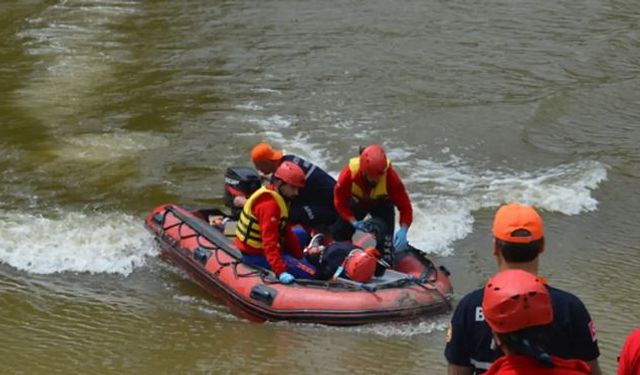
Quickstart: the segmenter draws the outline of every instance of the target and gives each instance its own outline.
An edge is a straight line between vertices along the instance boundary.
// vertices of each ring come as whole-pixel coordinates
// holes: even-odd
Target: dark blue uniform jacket
[[[495,359],[502,355],[501,351],[494,345],[490,328],[483,318],[482,307],[483,289],[479,289],[466,295],[459,303],[452,317],[445,349],[445,356],[449,363],[462,366],[474,367],[477,374],[484,373]],[[583,303],[573,294],[551,287],[547,286],[552,300],[554,320],[551,330],[552,336],[545,348],[549,354],[566,359],[581,359],[585,361],[595,360],[600,355],[593,322]]]
[[[336,182],[335,179],[322,169],[314,164],[304,159],[294,155],[284,155],[283,160],[293,162],[302,168],[306,176],[306,180],[305,187],[299,191],[299,195],[292,203],[290,217],[291,222],[309,226],[326,225],[331,225],[337,220],[338,216],[333,203],[333,193]]]

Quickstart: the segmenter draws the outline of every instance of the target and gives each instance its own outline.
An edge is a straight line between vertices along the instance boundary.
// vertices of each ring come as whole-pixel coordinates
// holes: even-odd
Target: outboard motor
[[[224,205],[230,209],[232,219],[237,220],[243,207],[235,207],[233,203],[235,197],[240,196],[248,198],[250,195],[261,187],[261,181],[256,169],[249,167],[228,167],[225,173],[224,196]]]

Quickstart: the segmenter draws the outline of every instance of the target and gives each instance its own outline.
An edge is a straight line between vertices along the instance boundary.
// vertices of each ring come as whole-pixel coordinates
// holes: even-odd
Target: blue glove
[[[294,276],[287,272],[284,272],[280,274],[278,278],[281,284],[288,284],[292,283],[295,279]]]
[[[395,251],[401,251],[405,249],[408,245],[407,236],[408,228],[403,226],[396,232],[396,233],[394,237],[394,245]]]
[[[357,220],[352,223],[352,224],[355,229],[364,232],[369,232],[369,226],[367,221],[363,220]]]

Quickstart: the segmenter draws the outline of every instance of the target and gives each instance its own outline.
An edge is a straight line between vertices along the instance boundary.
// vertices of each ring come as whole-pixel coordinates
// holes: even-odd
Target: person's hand
[[[363,232],[368,232],[369,230],[367,223],[367,221],[363,220],[353,220],[351,224],[357,230],[359,230]]]
[[[266,173],[266,174],[261,171],[258,171],[258,174],[261,181],[268,182],[271,180],[272,173]]]
[[[325,247],[321,245],[319,246],[308,246],[308,247],[304,249],[304,253],[309,256],[317,256],[319,255],[324,251]]]
[[[295,277],[289,273],[288,272],[284,272],[280,274],[278,278],[281,284],[288,284],[292,283],[295,279]]]
[[[236,207],[240,208],[243,207],[247,200],[248,199],[244,196],[235,196],[233,200],[233,206]]]
[[[408,245],[407,236],[408,228],[404,226],[402,226],[396,233],[394,237],[394,247],[396,251],[400,251],[405,250]]]

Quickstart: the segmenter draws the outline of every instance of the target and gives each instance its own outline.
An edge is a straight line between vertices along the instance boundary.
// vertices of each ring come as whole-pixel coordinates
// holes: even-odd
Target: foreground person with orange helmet
[[[341,218],[335,226],[336,240],[341,241],[350,240],[356,230],[369,231],[364,219],[367,214],[382,219],[385,225],[384,239],[378,239],[377,249],[386,257],[390,257],[392,247],[391,240],[394,232],[395,220],[395,206],[399,211],[400,217],[399,221],[400,227],[394,238],[393,247],[400,252],[408,246],[407,233],[413,218],[412,206],[407,192],[404,185],[388,159],[382,147],[374,144],[363,149],[358,157],[353,157],[339,175],[334,192],[334,204]]]
[[[617,375],[636,375],[640,374],[640,327],[628,335],[621,351],[618,361],[618,368]]]
[[[464,296],[459,302],[452,316],[444,354],[448,362],[448,375],[463,375],[480,374],[486,371],[492,363],[503,354],[493,346],[491,329],[487,324],[482,304],[484,289],[479,289]],[[539,255],[545,250],[543,220],[533,207],[516,203],[512,203],[497,209],[493,225],[493,251],[499,270],[519,269],[537,276],[539,263]],[[599,351],[595,326],[587,310],[581,300],[571,293],[546,285],[553,307],[552,338],[545,348],[552,355],[567,359],[580,359],[586,361],[594,375],[601,375],[598,361]]]
[[[562,359],[549,355],[545,349],[545,341],[551,338],[549,334],[553,328],[551,324],[553,320],[553,309],[550,295],[541,278],[526,271],[514,269],[500,272],[488,281],[484,289],[482,304],[484,316],[493,333],[494,342],[502,350],[505,355],[494,362],[488,370],[485,375],[527,375],[531,374],[566,375],[572,375],[591,374],[591,370],[584,361],[573,359]]]
[[[288,221],[289,213],[289,202],[297,196],[300,188],[305,185],[305,175],[303,170],[292,162],[284,161],[275,172],[273,182],[259,189],[251,195],[244,205],[237,225],[235,243],[242,253],[244,262],[272,269],[281,282],[287,284],[293,282],[295,278],[313,278],[315,274],[315,268],[303,259],[303,252],[296,236],[292,231]]]

